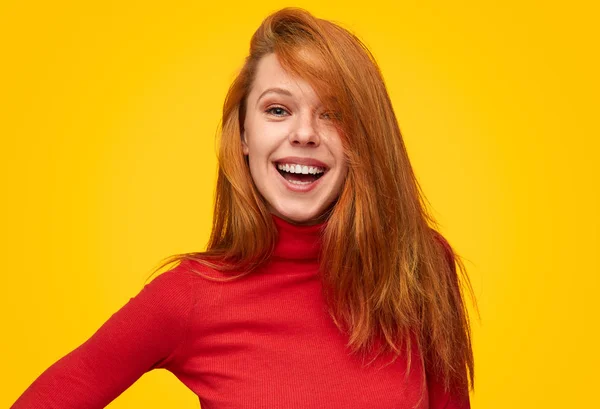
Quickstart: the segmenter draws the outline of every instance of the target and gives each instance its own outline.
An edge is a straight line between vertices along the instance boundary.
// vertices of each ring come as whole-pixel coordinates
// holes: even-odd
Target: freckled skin
[[[290,76],[281,66],[275,54],[269,54],[259,61],[254,83],[248,97],[242,144],[244,154],[248,156],[249,167],[252,178],[272,213],[295,224],[313,224],[319,222],[318,217],[322,215],[339,196],[348,170],[339,133],[325,113],[322,104],[314,90],[307,82],[300,78]],[[318,160],[326,164],[329,169],[317,186],[309,192],[295,192],[288,189],[284,184],[273,162],[288,156],[304,157]]]

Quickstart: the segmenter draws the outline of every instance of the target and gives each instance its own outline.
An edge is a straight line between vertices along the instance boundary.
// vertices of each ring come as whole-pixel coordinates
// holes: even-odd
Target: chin
[[[307,211],[291,209],[276,208],[272,208],[271,211],[274,214],[279,217],[289,221],[295,224],[315,224],[319,223],[324,220],[317,220],[325,211]]]

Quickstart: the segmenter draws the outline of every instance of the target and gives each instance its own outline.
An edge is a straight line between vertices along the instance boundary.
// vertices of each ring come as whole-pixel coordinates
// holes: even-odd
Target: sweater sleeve
[[[47,409],[51,408],[74,409],[87,409],[104,408],[145,373],[154,368],[166,367],[185,337],[194,299],[192,288],[193,273],[185,270],[179,266],[156,277],[105,322],[89,339],[45,370],[24,392],[11,407],[11,409]]]

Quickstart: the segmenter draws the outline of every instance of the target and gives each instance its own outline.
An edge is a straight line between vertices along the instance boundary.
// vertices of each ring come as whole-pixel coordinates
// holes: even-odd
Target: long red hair
[[[412,169],[392,105],[379,69],[371,54],[357,37],[334,23],[320,19],[301,9],[286,8],[267,17],[252,37],[249,56],[230,88],[224,104],[220,136],[219,165],[212,232],[206,251],[174,255],[165,260],[159,268],[176,261],[190,259],[225,273],[225,278],[202,275],[211,280],[234,280],[248,274],[269,259],[277,239],[277,230],[263,199],[253,183],[241,145],[241,133],[244,121],[246,100],[252,86],[259,59],[273,52],[287,71],[308,81],[328,107],[335,113],[349,167],[347,178],[338,200],[328,213],[323,239],[321,266],[324,293],[333,319],[340,330],[349,334],[348,347],[354,352],[370,350],[376,339],[382,340],[380,353],[408,354],[415,345],[423,352],[421,364],[451,391],[463,390],[473,383],[473,358],[469,322],[462,289],[472,292],[464,265],[445,239],[437,232],[438,226],[427,208],[428,204]]]

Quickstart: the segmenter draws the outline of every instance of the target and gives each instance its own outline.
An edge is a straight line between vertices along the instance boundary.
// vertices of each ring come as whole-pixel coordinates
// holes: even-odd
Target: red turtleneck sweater
[[[146,372],[156,368],[166,368],[198,396],[203,409],[293,408],[388,409],[430,408],[461,409],[469,408],[468,394],[462,401],[449,398],[438,384],[428,381],[428,389],[419,405],[415,406],[421,396],[420,386],[425,375],[418,365],[412,365],[409,376],[405,378],[406,356],[389,365],[381,358],[365,368],[358,356],[350,355],[346,345],[347,340],[331,320],[322,296],[317,259],[320,246],[320,231],[324,224],[297,227],[273,215],[279,234],[279,239],[271,260],[263,268],[239,280],[230,282],[212,282],[190,271],[192,266],[206,273],[220,275],[195,262],[187,261],[155,278],[106,321],[91,338],[43,372],[13,405],[13,409],[55,408],[68,409],[92,409],[105,407]],[[419,362],[416,351],[412,362]]]

